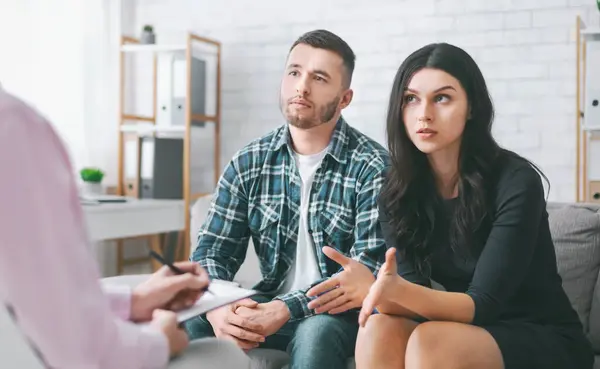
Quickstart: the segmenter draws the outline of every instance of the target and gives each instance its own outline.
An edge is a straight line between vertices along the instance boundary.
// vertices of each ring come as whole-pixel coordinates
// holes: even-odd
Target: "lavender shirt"
[[[0,308],[6,305],[13,314],[18,325],[47,366],[52,368],[103,369],[166,368],[168,360],[168,345],[165,335],[151,327],[142,328],[128,321],[130,310],[130,291],[126,289],[112,289],[103,291],[98,281],[100,276],[91,253],[72,169],[66,150],[48,122],[25,104],[0,88]]]

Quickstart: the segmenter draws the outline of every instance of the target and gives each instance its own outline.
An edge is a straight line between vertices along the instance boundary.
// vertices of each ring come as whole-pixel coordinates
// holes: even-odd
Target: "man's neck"
[[[291,125],[289,125],[290,136],[294,151],[301,155],[309,155],[316,154],[324,150],[328,146],[336,126],[337,118],[329,122],[318,125],[309,129],[301,129]]]

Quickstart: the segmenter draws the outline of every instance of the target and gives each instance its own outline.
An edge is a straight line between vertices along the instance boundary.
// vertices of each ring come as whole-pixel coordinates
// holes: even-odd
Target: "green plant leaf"
[[[97,168],[93,168],[87,167],[89,168],[82,168],[80,171],[80,175],[82,180],[86,182],[100,183],[104,177],[104,173],[101,169]]]

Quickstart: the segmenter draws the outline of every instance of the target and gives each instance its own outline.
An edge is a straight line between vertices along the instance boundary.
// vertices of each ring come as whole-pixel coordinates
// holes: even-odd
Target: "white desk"
[[[87,224],[89,236],[92,242],[107,240],[132,237],[185,230],[184,205],[184,200],[175,200],[131,199],[124,203],[104,203],[97,205],[83,205],[84,212]]]

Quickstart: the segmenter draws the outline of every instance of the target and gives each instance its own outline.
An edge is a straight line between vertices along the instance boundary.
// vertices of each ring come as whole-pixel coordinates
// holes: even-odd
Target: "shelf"
[[[122,34],[120,44],[117,48],[120,56],[119,71],[119,104],[120,124],[117,128],[119,132],[118,159],[119,168],[116,194],[137,197],[140,193],[139,183],[135,181],[135,176],[140,177],[142,168],[140,137],[154,137],[177,138],[183,140],[182,174],[183,188],[183,208],[180,213],[184,221],[184,231],[178,235],[176,248],[183,260],[189,259],[191,236],[191,214],[189,210],[195,200],[207,193],[194,193],[191,188],[192,136],[204,132],[208,126],[213,125],[214,137],[213,164],[214,186],[218,184],[220,173],[220,157],[221,89],[221,42],[188,32],[187,36],[179,39],[169,40],[161,44],[141,44],[139,39]],[[192,59],[200,59],[206,64],[205,78],[215,77],[214,92],[216,99],[214,108],[210,115],[193,113],[194,109],[182,111],[177,118],[167,115],[163,118],[178,119],[172,121],[168,120],[162,121],[161,113],[170,114],[161,110],[157,96],[157,91],[163,80],[158,78],[158,66],[161,58],[181,58],[183,55],[184,66],[187,70],[183,92],[185,98],[181,105],[188,108],[192,105],[194,88],[190,89],[190,84],[191,72],[195,70]],[[154,59],[152,70],[152,116],[125,113],[125,99],[129,96],[126,90],[128,74],[136,71],[127,66],[126,62],[129,57],[144,58],[149,57]],[[123,255],[122,244],[119,244],[118,265],[122,265]],[[165,125],[174,122],[187,124],[174,126]],[[206,93],[210,93],[208,84]]]
[[[187,44],[125,44],[121,46],[121,52],[126,53],[151,53],[155,54],[162,53],[183,53],[187,51]],[[216,55],[216,51],[212,49],[215,47],[211,45],[210,49],[203,48],[199,45],[193,44],[192,47],[192,53],[194,57],[199,57],[203,55]]]
[[[590,28],[587,28],[581,29],[581,34],[585,39],[592,40],[596,40],[600,41],[600,28],[598,27],[594,27]]]
[[[121,52],[152,52],[156,53],[161,52],[179,52],[186,51],[187,47],[185,44],[126,44],[121,47]]]
[[[185,133],[186,127],[184,126],[156,126],[153,124],[124,124],[120,126],[121,132],[128,133],[146,134],[159,133]]]

